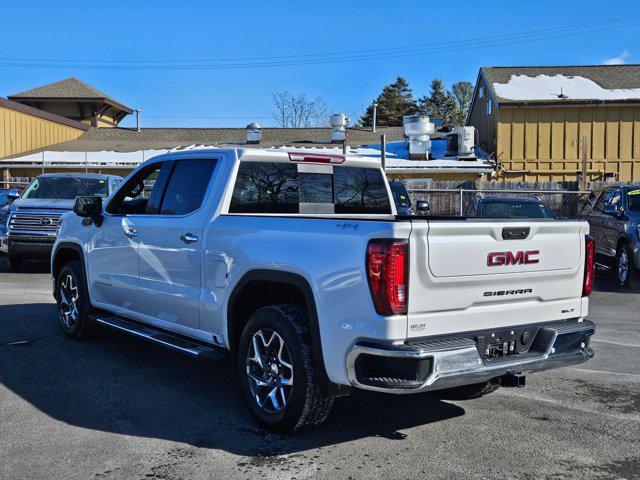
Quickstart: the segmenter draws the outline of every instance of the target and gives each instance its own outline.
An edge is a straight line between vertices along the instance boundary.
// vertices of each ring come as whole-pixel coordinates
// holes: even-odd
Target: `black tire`
[[[311,345],[311,338],[305,309],[295,305],[272,305],[257,310],[251,317],[244,329],[237,350],[237,361],[243,394],[249,408],[258,421],[271,430],[284,433],[297,430],[323,422],[329,413],[333,404],[334,396],[321,383],[318,368],[313,359]],[[256,398],[262,396],[270,391],[281,405],[280,411],[271,399],[265,398],[262,406]],[[254,343],[254,335],[259,343],[260,354],[256,355]],[[262,387],[250,378],[250,372],[253,377],[261,379]],[[277,359],[273,355],[275,349],[279,350]],[[294,384],[287,386],[288,376]],[[284,344],[284,348],[278,348],[280,341]],[[288,370],[287,364],[291,365],[292,369]],[[256,357],[263,359],[258,363]],[[276,338],[270,332],[275,332]],[[263,378],[269,382],[262,382]]]
[[[8,261],[10,270],[16,272],[20,270],[21,265],[23,261],[23,258],[18,256],[17,256],[12,255],[8,256]]]
[[[64,334],[71,338],[78,340],[92,337],[95,333],[96,325],[89,317],[91,309],[86,282],[82,267],[79,261],[70,261],[64,265],[56,281],[55,297],[57,302],[57,316],[60,327]]]
[[[616,256],[616,261],[614,269],[614,273],[617,286],[625,289],[636,288],[638,284],[638,280],[637,269],[634,261],[633,254],[629,245],[630,244],[622,244],[618,249]]]
[[[499,380],[494,379],[487,382],[457,387],[440,391],[438,395],[440,398],[450,400],[467,400],[479,398],[485,395],[487,395],[499,389],[501,385]]]

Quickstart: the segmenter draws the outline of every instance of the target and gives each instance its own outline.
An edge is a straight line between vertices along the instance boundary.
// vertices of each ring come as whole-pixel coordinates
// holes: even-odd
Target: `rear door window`
[[[342,167],[260,162],[243,162],[240,164],[229,210],[230,213],[299,214],[391,214],[391,209],[388,193],[381,170],[373,168]]]

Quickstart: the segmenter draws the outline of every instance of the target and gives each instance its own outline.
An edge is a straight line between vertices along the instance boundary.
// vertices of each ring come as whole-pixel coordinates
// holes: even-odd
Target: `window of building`
[[[254,162],[241,162],[229,209],[229,213],[247,213],[330,214],[334,213],[365,214],[391,214],[389,197],[381,171],[374,168],[344,167],[328,167],[327,173],[311,173],[307,171],[299,171],[299,164]]]
[[[486,116],[490,116],[492,113],[492,100],[490,97],[487,101],[486,106]]]
[[[484,87],[480,87],[479,90],[478,95],[480,99],[484,98],[484,94],[485,92]]]

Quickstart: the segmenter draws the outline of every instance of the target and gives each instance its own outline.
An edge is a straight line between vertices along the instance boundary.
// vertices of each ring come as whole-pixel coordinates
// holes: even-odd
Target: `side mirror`
[[[11,189],[6,192],[7,198],[11,201],[15,200],[15,199],[19,198],[20,194],[19,190],[17,189]]]
[[[416,205],[416,209],[418,213],[427,213],[430,209],[430,204],[428,201],[424,200],[419,200]]]
[[[85,218],[91,218],[98,227],[101,223],[102,217],[102,197],[95,195],[91,196],[80,196],[76,197],[73,210],[76,215]]]
[[[620,209],[618,205],[610,204],[608,204],[603,207],[603,213],[611,215],[617,215],[620,213]]]

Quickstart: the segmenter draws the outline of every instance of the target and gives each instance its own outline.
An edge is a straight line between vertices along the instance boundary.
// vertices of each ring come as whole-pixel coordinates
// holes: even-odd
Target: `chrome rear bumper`
[[[594,353],[589,344],[590,337],[595,333],[595,324],[589,320],[540,324],[527,352],[487,359],[482,357],[472,336],[431,340],[427,338],[419,342],[396,344],[363,341],[355,344],[347,357],[347,367],[349,379],[352,386],[363,389],[391,393],[414,393],[479,383],[510,374],[524,374],[581,363],[593,357]],[[365,361],[377,363],[385,371],[391,371],[384,365],[393,362],[400,364],[395,370],[412,372],[413,378],[393,376],[367,376],[362,365]]]

